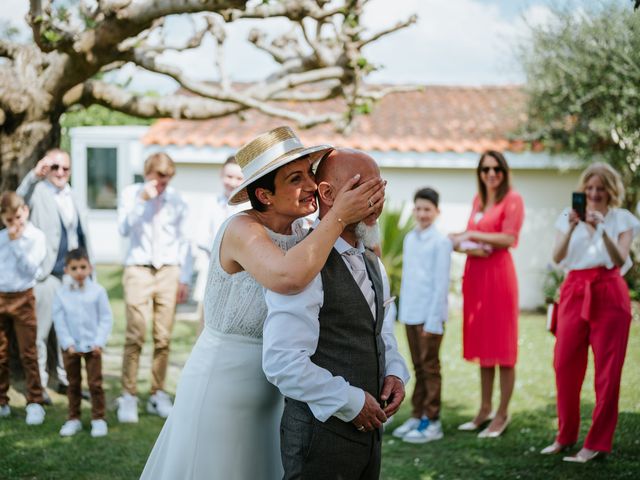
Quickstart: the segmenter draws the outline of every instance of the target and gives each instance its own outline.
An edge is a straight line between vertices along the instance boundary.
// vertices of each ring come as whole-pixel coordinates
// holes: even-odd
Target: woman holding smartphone
[[[462,286],[463,300],[463,355],[466,360],[480,364],[481,406],[474,419],[459,426],[459,430],[476,431],[489,421],[489,425],[478,434],[479,438],[493,438],[501,435],[509,424],[508,408],[515,382],[515,366],[517,355],[518,319],[518,284],[510,249],[516,247],[524,216],[524,206],[521,196],[510,186],[510,171],[505,157],[498,151],[487,151],[481,156],[477,169],[478,193],[474,199],[472,210],[465,233],[450,235],[455,249],[467,254]],[[500,369],[500,405],[493,416],[492,411],[492,394],[496,367]]]
[[[577,442],[580,422],[580,393],[587,365],[589,345],[594,353],[596,403],[589,432],[580,451],[574,456],[564,457],[565,461],[584,463],[610,452],[618,415],[618,403],[621,375],[628,340],[631,318],[631,308],[628,288],[622,277],[631,267],[629,252],[632,240],[640,231],[640,222],[628,211],[619,207],[624,196],[624,189],[620,176],[610,165],[594,162],[582,174],[578,189],[586,195],[586,210],[583,221],[575,209],[565,210],[556,221],[557,234],[553,254],[553,260],[568,272],[560,291],[554,360],[557,394],[558,433],[554,442],[542,450],[542,454],[556,454],[566,450]]]

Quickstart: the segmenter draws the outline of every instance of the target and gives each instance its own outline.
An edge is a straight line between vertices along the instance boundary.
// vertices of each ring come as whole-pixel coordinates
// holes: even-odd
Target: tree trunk
[[[7,128],[4,124],[0,130],[0,191],[14,190],[24,176],[44,155],[46,151],[59,145],[60,139],[60,127],[58,119],[42,118],[21,121],[13,128]]]
[[[47,150],[59,146],[60,130],[59,119],[63,111],[61,93],[52,94],[50,84],[62,77],[70,77],[65,74],[64,56],[56,54],[44,54],[33,46],[25,46],[16,52],[11,68],[0,68],[0,190],[15,189],[21,179],[44,154]]]

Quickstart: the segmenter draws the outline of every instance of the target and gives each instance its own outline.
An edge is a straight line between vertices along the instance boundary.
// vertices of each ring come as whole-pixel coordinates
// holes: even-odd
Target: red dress
[[[485,368],[497,365],[511,367],[515,365],[517,356],[518,318],[518,287],[515,269],[509,249],[495,249],[488,257],[467,256],[462,283],[463,303],[463,356],[466,360],[476,362]],[[517,245],[518,235],[524,219],[524,206],[521,196],[512,188],[501,202],[488,209],[480,219],[478,213],[480,209],[478,196],[474,198],[473,207],[466,230],[492,233],[503,233],[514,235],[516,239],[513,248]]]

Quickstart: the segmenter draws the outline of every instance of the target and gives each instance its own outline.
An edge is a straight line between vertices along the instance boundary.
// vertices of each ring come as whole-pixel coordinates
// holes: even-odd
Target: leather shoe
[[[499,430],[490,431],[488,427],[483,430],[478,434],[478,438],[496,438],[502,435],[506,429],[510,422],[510,417],[506,417],[506,418],[502,426]]]
[[[576,455],[572,456],[567,456],[563,457],[563,461],[573,463],[586,463],[596,459],[601,459],[606,456],[606,452],[593,450],[582,448]]]
[[[563,445],[555,440],[554,442],[541,450],[539,454],[546,455],[553,455],[561,453],[571,448],[574,444]]]

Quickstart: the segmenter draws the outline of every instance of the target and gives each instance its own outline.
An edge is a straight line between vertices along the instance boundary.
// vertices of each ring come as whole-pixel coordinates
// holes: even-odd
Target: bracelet
[[[345,221],[340,218],[337,218],[337,220],[342,226],[343,231],[345,229],[347,225]]]

